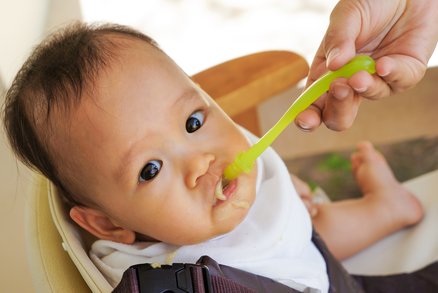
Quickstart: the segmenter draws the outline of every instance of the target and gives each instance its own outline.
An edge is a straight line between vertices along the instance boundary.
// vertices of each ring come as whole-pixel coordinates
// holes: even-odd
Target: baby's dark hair
[[[17,74],[10,88],[6,94],[4,108],[4,127],[13,150],[20,160],[31,169],[38,170],[56,185],[70,205],[79,205],[84,203],[71,190],[70,184],[61,181],[61,176],[54,163],[55,157],[49,149],[48,140],[50,129],[50,113],[52,108],[56,106],[66,110],[80,101],[84,91],[90,89],[99,72],[116,56],[117,44],[107,36],[116,35],[145,41],[158,49],[158,46],[151,38],[136,30],[122,25],[106,24],[94,24],[74,23],[54,33],[37,46]],[[46,135],[41,135],[42,131]]]

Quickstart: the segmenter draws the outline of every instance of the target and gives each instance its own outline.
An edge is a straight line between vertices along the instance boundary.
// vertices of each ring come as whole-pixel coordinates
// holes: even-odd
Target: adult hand
[[[427,67],[427,63],[435,48],[438,38],[438,0],[393,0],[389,1],[373,0],[340,0],[332,12],[329,26],[310,68],[307,86],[314,82],[317,78],[328,70],[337,70],[357,54],[368,54],[376,60],[376,75],[371,75],[363,71],[357,73],[349,79],[338,79],[333,82],[328,93],[324,95],[296,118],[295,122],[301,129],[310,131],[317,128],[323,121],[329,129],[340,131],[349,128],[355,119],[362,98],[374,100],[408,89],[416,85],[423,77]]]

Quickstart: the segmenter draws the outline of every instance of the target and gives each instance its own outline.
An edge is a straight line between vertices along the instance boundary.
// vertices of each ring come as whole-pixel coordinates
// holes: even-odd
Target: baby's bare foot
[[[375,150],[370,142],[363,142],[357,145],[357,151],[352,155],[351,159],[353,172],[357,182],[363,193],[372,203],[381,207],[382,216],[382,220],[387,220],[394,229],[398,229],[418,223],[423,218],[423,209],[418,199],[408,190],[398,182],[388,164],[382,154]]]

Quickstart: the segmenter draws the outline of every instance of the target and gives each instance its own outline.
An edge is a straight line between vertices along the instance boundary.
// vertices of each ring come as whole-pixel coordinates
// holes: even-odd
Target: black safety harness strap
[[[114,289],[113,293],[156,293],[166,292],[183,293],[255,293],[255,291],[228,278],[216,275],[210,275],[207,266],[198,264],[186,264],[177,263],[170,265],[163,265],[157,268],[153,268],[150,264],[143,264],[132,266],[125,272],[119,285]]]

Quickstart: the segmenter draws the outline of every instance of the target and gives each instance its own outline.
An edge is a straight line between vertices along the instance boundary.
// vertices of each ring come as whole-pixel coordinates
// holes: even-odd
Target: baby
[[[248,174],[243,174],[223,188],[222,177],[225,167],[232,162],[238,153],[246,149],[257,139],[236,125],[201,88],[196,85],[149,37],[125,26],[75,24],[57,33],[38,46],[19,72],[6,96],[5,111],[5,126],[13,149],[23,162],[41,172],[57,186],[70,206],[70,218],[81,227],[100,239],[93,246],[90,256],[115,287],[125,269],[136,263],[195,262],[201,255],[209,255],[221,263],[269,277],[298,290],[314,288],[327,293],[329,285],[325,259],[312,241],[312,223],[338,258],[347,257],[390,233],[421,220],[423,212],[419,202],[397,182],[383,157],[368,143],[360,144],[352,159],[353,171],[364,194],[363,198],[319,205],[315,216],[311,218],[293,185],[282,161],[272,149],[268,149],[257,162],[257,167]],[[304,198],[307,193],[306,186],[298,189]]]

